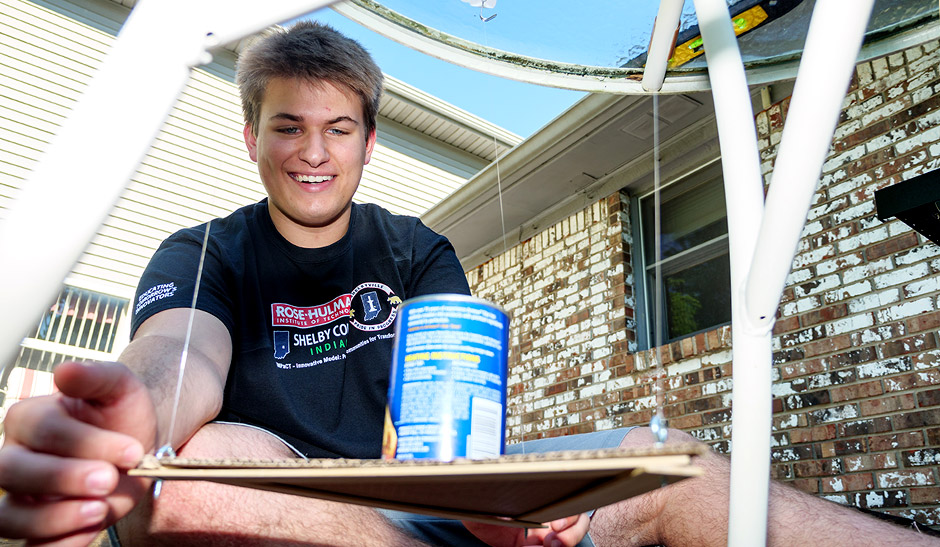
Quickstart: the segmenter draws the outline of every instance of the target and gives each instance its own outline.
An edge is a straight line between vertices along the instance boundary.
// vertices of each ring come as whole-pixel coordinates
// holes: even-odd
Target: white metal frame
[[[819,0],[815,9],[769,193],[765,203],[747,81],[725,0],[695,0],[707,57],[718,122],[727,202],[733,302],[734,411],[729,545],[760,546],[766,543],[771,414],[771,328],[786,276],[795,251],[861,43],[873,0]],[[329,4],[334,0],[284,0],[259,7],[253,0],[139,0],[95,78],[73,110],[0,226],[0,308],[0,359],[10,359],[31,322],[54,297],[64,279],[114,205],[187,82],[191,68],[207,62],[211,49]],[[11,268],[40,248],[47,257],[40,268]],[[562,82],[545,79],[544,75],[526,78],[534,83],[572,87]],[[664,89],[661,77],[651,74],[648,90]],[[590,91],[643,92],[638,87],[617,90],[603,85]],[[106,120],[110,115],[122,117],[119,133]],[[662,26],[671,34],[675,27],[669,15]],[[452,54],[425,52],[454,62]],[[414,47],[413,36],[395,38]],[[49,218],[69,219],[62,223],[48,223]],[[172,27],[173,40],[163,39]],[[664,0],[673,7],[682,1]]]
[[[768,194],[764,200],[756,133],[744,71],[725,0],[694,0],[706,52],[717,119],[724,175],[731,266],[733,390],[729,546],[757,546],[766,544],[770,465],[770,435],[772,424],[772,370],[771,333],[779,302],[829,148],[856,62],[874,0],[823,0],[816,2]]]

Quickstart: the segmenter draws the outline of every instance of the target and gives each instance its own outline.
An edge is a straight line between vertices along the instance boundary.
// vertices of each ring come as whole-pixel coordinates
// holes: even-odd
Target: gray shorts
[[[477,547],[486,545],[470,533],[460,521],[456,520],[391,510],[376,509],[394,525],[409,535],[431,545],[451,547]],[[506,446],[506,454],[542,453],[569,450],[590,450],[618,447],[631,427],[613,430],[535,440]],[[120,542],[112,526],[108,531],[112,547],[120,547]],[[586,535],[577,547],[595,547],[590,535]],[[284,443],[300,455],[290,444]]]

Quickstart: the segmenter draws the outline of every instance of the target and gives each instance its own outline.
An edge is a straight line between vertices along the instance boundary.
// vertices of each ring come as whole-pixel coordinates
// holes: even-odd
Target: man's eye
[[[292,127],[285,127],[277,129],[277,131],[284,134],[293,135],[299,133],[300,129],[297,127],[290,126]]]
[[[327,132],[332,135],[344,135],[348,133],[349,132],[339,128],[329,128]]]

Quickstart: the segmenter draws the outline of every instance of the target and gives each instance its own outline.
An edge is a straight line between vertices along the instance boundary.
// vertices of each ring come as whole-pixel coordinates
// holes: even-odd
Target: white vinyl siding
[[[172,232],[226,214],[243,205],[263,199],[265,193],[243,143],[240,104],[234,84],[234,53],[225,51],[208,68],[193,70],[190,82],[117,205],[67,279],[69,285],[128,298],[132,297],[139,275],[159,243]],[[44,149],[105,56],[128,10],[108,0],[0,0],[0,219]],[[380,137],[356,197],[357,201],[379,203],[395,213],[419,215],[461,186],[486,160],[380,117]],[[102,113],[101,122],[120,132],[122,123],[133,123],[133,112]],[[69,219],[48,219],[68,229]],[[101,149],[101,162],[108,162],[108,150]],[[68,176],[67,166],[63,166],[63,176]]]

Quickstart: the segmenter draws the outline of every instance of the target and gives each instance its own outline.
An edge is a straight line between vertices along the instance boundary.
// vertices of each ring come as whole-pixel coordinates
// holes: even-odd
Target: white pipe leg
[[[0,315],[0,362],[10,363],[21,339],[55,297],[63,281],[111,210],[189,78],[189,63],[196,61],[203,51],[204,35],[193,35],[179,14],[187,11],[188,2],[177,0],[141,0],[133,10],[103,63],[21,190],[0,227],[0,309],[9,311]],[[164,40],[169,28],[175,29],[173,40]]]
[[[756,131],[744,69],[726,2],[722,0],[694,0],[704,46],[715,105],[722,159],[728,221],[732,295],[733,389],[729,545],[753,547],[765,544],[770,470],[771,384],[770,333],[756,331],[747,324],[742,296],[763,212],[763,194]]]
[[[746,288],[746,307],[749,320],[756,325],[773,321],[817,185],[823,164],[829,152],[833,135],[854,69],[874,0],[832,0],[816,3],[793,92],[766,202],[766,207]]]
[[[673,55],[678,27],[684,0],[661,0],[657,16],[654,25],[642,81],[642,88],[647,91],[660,91],[663,85],[668,61]]]

